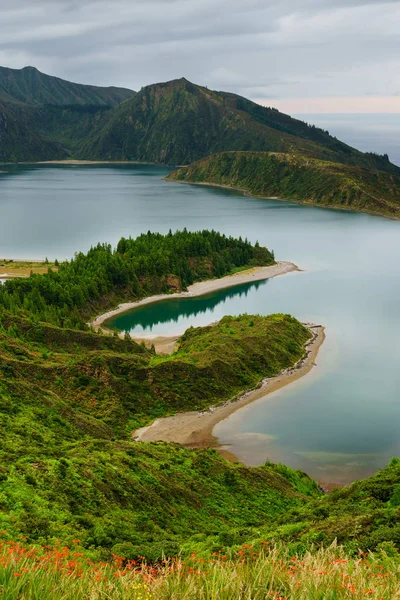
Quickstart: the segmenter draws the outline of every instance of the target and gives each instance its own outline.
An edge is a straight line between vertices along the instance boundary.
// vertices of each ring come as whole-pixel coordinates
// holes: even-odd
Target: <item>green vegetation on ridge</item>
[[[365,211],[391,217],[400,217],[400,176],[371,169],[319,160],[296,154],[249,152],[226,152],[211,156],[169,174],[166,179],[177,181],[223,185],[241,189],[257,196],[276,197],[330,207]]]
[[[82,145],[78,153],[79,157],[109,160],[138,160],[170,164],[187,164],[213,153],[225,151],[254,151],[299,152],[315,158],[398,172],[398,168],[391,164],[386,157],[362,153],[341,142],[324,131],[281,113],[275,109],[263,107],[233,94],[213,91],[183,79],[151,85],[144,88],[133,98],[115,108],[105,121]]]
[[[261,106],[235,94],[214,91],[182,79],[147,86],[138,93],[121,88],[104,88],[72,83],[43,74],[33,67],[17,70],[0,68],[0,161],[6,162],[54,160],[68,158],[91,160],[145,161],[166,164],[187,164],[210,154],[225,151],[267,151],[297,153],[320,159],[396,173],[399,168],[389,162],[388,157],[358,151],[320,129],[284,114],[275,109]]]
[[[19,70],[0,67],[0,162],[29,162],[64,159],[68,157],[82,138],[95,128],[97,123],[115,106],[133,96],[135,92],[126,89],[113,87],[106,88],[77,84],[44,74],[31,66]]]
[[[0,99],[7,102],[16,102],[33,105],[48,105],[65,107],[70,106],[88,105],[93,106],[114,106],[132,97],[135,92],[127,89],[115,87],[102,87],[72,83],[53,76],[45,75],[33,67],[26,67],[20,70],[0,67]]]

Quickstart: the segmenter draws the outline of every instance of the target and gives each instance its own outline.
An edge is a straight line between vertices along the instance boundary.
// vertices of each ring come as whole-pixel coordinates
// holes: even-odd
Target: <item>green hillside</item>
[[[0,442],[0,530],[5,529],[14,537],[24,534],[30,542],[44,543],[56,537],[71,545],[73,539],[81,539],[86,548],[106,557],[124,543],[133,555],[145,553],[155,559],[164,551],[175,552],[195,535],[228,531],[235,524],[239,527],[255,526],[305,502],[306,497],[320,494],[316,485],[303,474],[291,474],[292,481],[271,466],[254,470],[238,465],[230,465],[213,451],[194,452],[172,445],[134,443],[131,432],[161,417],[181,411],[206,409],[256,387],[261,380],[291,366],[304,356],[304,346],[311,336],[310,331],[290,315],[224,317],[217,325],[189,329],[181,339],[175,354],[160,356],[133,341],[64,327],[78,315],[92,313],[99,298],[111,306],[121,293],[141,296],[168,290],[168,280],[175,289],[197,280],[227,273],[234,267],[273,263],[273,255],[265,248],[209,231],[195,233],[184,231],[164,235],[147,233],[135,239],[121,239],[116,249],[100,244],[85,254],[76,254],[72,261],[58,265],[58,271],[9,281],[0,286],[0,419],[2,434]],[[65,325],[61,328],[50,324],[45,320]],[[79,316],[76,326],[86,327]]]
[[[40,133],[32,123],[28,113],[25,111],[21,111],[17,105],[5,103],[0,99],[0,162],[26,162],[42,160],[65,159],[68,155],[64,147],[59,143]]]
[[[177,444],[134,442],[133,431],[161,417],[189,410],[205,410],[257,386],[260,381],[295,365],[304,355],[311,331],[288,314],[225,316],[213,326],[187,329],[173,355],[161,356],[130,339],[64,327],[70,318],[79,328],[83,314],[90,314],[100,301],[110,304],[121,295],[134,292],[138,296],[163,291],[250,264],[271,264],[274,255],[265,248],[213,232],[181,233],[162,235],[149,233],[134,239],[122,239],[115,251],[106,245],[98,245],[86,255],[77,254],[73,261],[58,266],[59,270],[0,285],[0,594],[7,598],[36,598],[158,600],[234,598],[314,600],[360,598],[394,600],[399,585],[400,545],[400,459],[396,459],[374,476],[326,495],[305,473],[268,462],[256,468],[226,461],[213,448],[189,449]]]
[[[323,206],[369,212],[396,218],[400,217],[400,175],[375,170],[318,160],[296,154],[243,152],[227,152],[208,157],[180,170],[170,173],[166,179],[174,181],[217,184],[241,189],[253,195],[268,197],[276,197]]]
[[[0,67],[0,99],[9,103],[17,102],[30,105],[72,106],[76,105],[97,106],[114,106],[132,97],[135,93],[130,90],[122,88],[112,87],[107,88],[73,83],[63,80],[57,77],[47,75],[42,73],[33,67],[26,67],[20,70]]]
[[[29,162],[64,159],[71,155],[81,140],[95,129],[99,121],[104,119],[114,106],[132,97],[136,92],[122,88],[111,87],[107,88],[72,83],[42,73],[31,66],[18,70],[0,67],[0,162]]]
[[[254,469],[228,463],[213,451],[190,451],[175,445],[134,443],[130,437],[133,429],[158,417],[180,410],[204,408],[230,398],[243,389],[255,386],[263,376],[275,374],[296,362],[304,354],[303,345],[310,337],[309,331],[292,317],[281,315],[266,317],[226,317],[215,327],[192,329],[187,332],[177,353],[169,357],[159,357],[132,341],[59,328],[11,316],[3,311],[0,332],[0,418],[2,433],[0,444],[0,529],[6,529],[14,538],[21,533],[31,542],[45,542],[58,537],[68,544],[78,537],[85,547],[107,554],[118,544],[127,543],[131,553],[159,557],[163,548],[168,552],[177,552],[180,544],[200,533],[220,535],[233,527],[257,526],[305,503],[305,495],[319,495],[316,485],[304,475],[292,474],[292,481],[270,467]]]
[[[215,92],[182,79],[145,87],[135,97],[116,108],[102,128],[95,132],[82,146],[79,152],[80,157],[114,160],[139,160],[171,164],[187,164],[213,153],[236,150],[249,151],[300,152],[316,158],[366,166],[397,172],[398,168],[391,164],[386,158],[362,153],[337,140],[325,132],[281,113],[277,110],[263,107],[241,97],[221,92]]]
[[[182,79],[147,86],[138,93],[122,88],[106,88],[72,83],[41,73],[33,67],[16,70],[0,67],[0,120],[9,132],[0,139],[0,160],[6,162],[71,158],[90,160],[117,160],[153,162],[163,164],[187,164],[214,153],[226,151],[251,151],[299,153],[318,159],[396,173],[400,170],[389,162],[389,157],[360,152],[341,142],[327,132],[284,114],[273,108],[266,108],[237,95],[224,92],[216,92]]]
[[[73,549],[75,540],[95,558],[110,559],[112,551],[129,559],[144,555],[153,562],[164,552],[176,556],[180,550],[210,556],[211,552],[238,550],[244,542],[258,548],[261,543],[282,542],[292,555],[338,540],[350,555],[383,547],[400,548],[399,519],[400,460],[395,460],[377,475],[325,496],[305,474],[267,462],[263,467],[251,468],[228,462],[211,449],[191,450],[173,444],[132,442],[131,431],[140,425],[178,410],[199,409],[231,397],[240,389],[254,386],[262,376],[275,374],[301,357],[309,331],[288,315],[226,317],[214,327],[188,329],[177,353],[169,357],[158,356],[129,340],[60,328],[13,316],[2,310],[0,334],[0,419],[2,431],[0,442],[0,527],[11,540],[22,534],[29,544],[45,544],[56,539]]]

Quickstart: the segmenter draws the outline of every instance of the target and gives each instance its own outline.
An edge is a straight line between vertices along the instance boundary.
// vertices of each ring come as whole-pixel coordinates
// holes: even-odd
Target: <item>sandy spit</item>
[[[134,309],[140,306],[157,302],[168,299],[174,298],[193,297],[205,295],[212,292],[242,284],[264,280],[284,274],[293,271],[298,271],[299,269],[294,263],[281,261],[271,266],[263,267],[257,267],[218,279],[213,279],[195,283],[188,287],[188,291],[169,294],[161,294],[145,298],[139,301],[120,304],[116,309],[107,312],[95,318],[89,325],[94,329],[98,329],[109,319],[117,315]],[[146,340],[151,338],[146,336]]]
[[[299,379],[309,373],[313,367],[320,347],[325,339],[324,327],[312,324],[306,324],[312,334],[312,338],[305,346],[305,356],[295,365],[283,371],[274,377],[264,379],[256,389],[244,393],[239,397],[204,411],[192,411],[156,420],[152,425],[139,429],[132,434],[135,441],[153,442],[157,441],[174,442],[191,447],[218,446],[218,440],[212,434],[215,425],[226,418],[238,409]],[[221,451],[226,457],[226,452]]]

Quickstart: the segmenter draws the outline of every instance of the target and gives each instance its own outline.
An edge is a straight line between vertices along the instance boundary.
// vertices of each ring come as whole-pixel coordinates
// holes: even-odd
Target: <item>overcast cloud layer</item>
[[[0,0],[0,65],[15,68],[31,65],[44,72],[77,82],[101,85],[117,85],[139,90],[141,86],[184,76],[194,82],[214,88],[232,91],[266,104],[273,104],[290,112],[331,112],[336,111],[400,112],[400,0],[156,0],[80,0]]]

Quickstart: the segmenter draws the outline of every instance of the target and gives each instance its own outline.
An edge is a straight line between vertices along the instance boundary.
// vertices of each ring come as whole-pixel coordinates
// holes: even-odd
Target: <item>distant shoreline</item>
[[[218,440],[213,434],[214,427],[239,409],[299,379],[309,373],[313,367],[320,348],[325,338],[325,328],[320,325],[306,324],[312,334],[312,338],[305,345],[305,356],[293,366],[286,369],[274,377],[264,379],[257,388],[246,392],[239,396],[207,410],[186,412],[172,416],[157,419],[152,425],[138,429],[133,434],[134,440],[138,442],[152,442],[159,441],[179,443],[186,446],[195,447],[213,446],[228,459],[237,460],[233,453],[220,447]]]
[[[127,161],[120,160],[116,161],[108,160],[95,160],[73,159],[60,159],[62,160],[38,161],[16,162],[1,162],[0,166],[13,166],[46,165],[69,165],[73,166],[98,165],[148,165],[157,166],[174,169],[175,170],[189,165],[169,165],[162,163],[135,160]],[[7,171],[0,170],[0,173],[7,173]]]
[[[206,182],[200,182],[177,180],[171,179],[164,177],[165,182],[192,185],[207,186],[231,190],[243,193],[244,196],[250,198],[268,200],[275,200],[281,202],[297,204],[322,209],[327,209],[357,214],[366,214],[372,216],[398,221],[400,220],[400,217],[386,215],[382,213],[346,207],[341,207],[325,204],[318,204],[311,201],[293,199],[289,198],[284,198],[276,196],[263,196],[251,194],[248,190],[241,188],[228,185]]]
[[[63,160],[39,161],[38,162],[20,163],[18,164],[27,164],[48,165],[52,164],[77,166],[82,165],[99,165],[103,164],[107,165],[114,164],[128,165],[133,164],[152,165],[156,165],[157,163],[137,161],[112,161],[90,160],[77,160],[73,159],[69,160],[65,159]]]
[[[102,325],[113,317],[130,311],[141,306],[158,302],[174,298],[188,298],[202,296],[212,292],[236,286],[241,284],[261,281],[291,272],[300,270],[295,264],[286,261],[282,261],[270,266],[262,267],[256,267],[217,279],[211,279],[194,283],[193,285],[189,286],[187,291],[168,294],[163,294],[151,296],[138,301],[125,303],[120,304],[117,308],[100,315],[88,324],[94,329],[102,328]],[[109,332],[108,328],[104,329]]]

